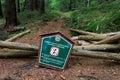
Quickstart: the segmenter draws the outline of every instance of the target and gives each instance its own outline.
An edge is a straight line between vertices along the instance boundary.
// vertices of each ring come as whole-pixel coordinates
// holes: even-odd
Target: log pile
[[[80,30],[81,31],[74,29],[72,29],[70,30],[80,34],[79,36],[75,36],[70,39],[75,42],[75,44],[71,53],[71,55],[73,55],[89,57],[99,58],[108,59],[120,61],[120,32],[108,33],[104,34],[100,34],[89,32],[84,31]],[[4,41],[0,41],[0,48],[8,48],[6,49],[1,49],[0,52],[0,57],[24,57],[33,56],[37,56],[38,54],[39,47],[38,46],[22,43],[12,42]]]
[[[70,39],[75,42],[75,45],[73,50],[73,54],[82,56],[93,57],[102,58],[107,59],[120,60],[120,32],[116,32],[103,34],[99,34],[85,31],[73,29],[70,30],[73,32],[75,32],[79,34],[79,36],[74,36]]]

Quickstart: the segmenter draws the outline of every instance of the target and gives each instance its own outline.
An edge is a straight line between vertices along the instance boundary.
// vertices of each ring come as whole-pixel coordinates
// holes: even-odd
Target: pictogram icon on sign
[[[59,48],[55,47],[51,47],[50,52],[51,55],[54,56],[58,56],[59,52]]]

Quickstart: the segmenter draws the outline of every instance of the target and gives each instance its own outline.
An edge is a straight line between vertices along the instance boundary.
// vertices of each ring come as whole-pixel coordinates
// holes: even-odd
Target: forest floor
[[[76,56],[70,56],[67,66],[65,69],[66,70],[59,70],[59,71],[42,67],[40,67],[38,61],[38,57],[20,58],[6,58],[0,59],[0,80],[120,80],[120,63],[112,61],[113,60],[108,60],[91,58]],[[23,37],[16,40],[16,42],[19,42],[33,44],[39,45],[40,43],[40,36],[38,35],[49,32],[57,31],[61,29],[62,32],[69,37],[70,37],[70,34],[69,29],[65,28],[64,27],[64,26],[60,28],[62,21],[60,20],[58,21],[53,21],[45,23],[32,23],[28,26],[31,26],[29,27],[32,31],[31,33]]]

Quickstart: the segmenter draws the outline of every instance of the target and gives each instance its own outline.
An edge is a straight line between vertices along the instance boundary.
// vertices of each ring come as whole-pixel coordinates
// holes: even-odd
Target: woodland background
[[[18,26],[22,27],[26,25],[26,24],[33,23],[38,21],[45,22],[61,18],[64,18],[65,24],[66,22],[67,27],[84,30],[99,33],[112,32],[116,31],[120,31],[120,0],[0,0],[0,35],[2,40],[8,38],[9,31],[15,27]]]

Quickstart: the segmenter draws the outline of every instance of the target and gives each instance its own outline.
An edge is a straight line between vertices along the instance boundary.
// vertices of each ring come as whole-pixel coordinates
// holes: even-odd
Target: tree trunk
[[[21,50],[0,50],[0,57],[21,57],[36,56],[37,55],[39,47],[37,46],[26,44],[22,43],[8,42],[4,41],[0,41],[0,47],[3,47],[15,49],[23,49]],[[119,60],[120,62],[120,53],[113,53],[107,52],[93,51],[82,50],[76,47],[73,47],[72,55],[76,55],[88,57],[101,58],[106,59]]]
[[[120,53],[115,53],[105,52],[93,51],[81,50],[77,49],[73,49],[72,53],[70,54],[75,55],[87,57],[98,58],[107,59],[120,61]]]
[[[73,0],[70,0],[69,3],[69,10],[72,10],[73,6]]]
[[[22,50],[0,50],[0,57],[24,57],[33,56],[37,56],[38,54],[38,49],[40,49],[36,46],[31,45],[27,44],[16,43],[12,42],[3,42],[5,41],[2,42],[0,41],[1,42],[0,45],[2,44],[3,46],[0,47],[6,47],[14,49],[12,48],[20,49],[24,49]],[[72,53],[70,54],[75,55],[76,55],[88,57],[99,58],[107,59],[116,60],[120,61],[120,53],[113,53],[107,52],[93,51],[82,50],[78,48],[75,48],[74,46]]]
[[[70,38],[73,40],[80,40],[93,41],[97,41],[102,40],[108,37],[109,37],[109,36],[98,34],[100,35],[83,35],[77,36]]]
[[[6,18],[5,28],[12,28],[14,26],[18,25],[18,23],[16,11],[16,7],[15,0],[6,0],[6,14],[5,18]]]
[[[120,34],[120,31],[116,32],[112,32],[103,34],[103,35],[112,36],[118,34]]]
[[[38,52],[37,51],[33,51],[21,50],[11,50],[5,49],[7,50],[0,50],[0,58],[15,58],[20,57],[18,58],[23,57],[37,56],[38,54]]]
[[[98,51],[102,50],[100,51],[111,50],[120,50],[120,44],[102,44],[100,45],[92,45],[78,46],[74,46],[74,49],[85,50],[93,50],[97,51],[98,49]]]
[[[101,44],[114,43],[120,41],[120,34],[116,34],[118,35],[111,36],[100,41],[95,43],[96,44]]]
[[[30,0],[30,10],[33,11],[34,9],[34,2],[33,4],[34,0]]]
[[[37,0],[31,0],[30,3],[30,9],[31,11],[36,10],[40,9],[39,8],[39,1]]]
[[[87,0],[87,7],[89,7],[91,3],[91,1],[89,0]]]
[[[39,9],[39,1],[37,0],[33,0],[35,1],[34,5],[36,11],[37,10]]]
[[[0,1],[0,15],[1,19],[3,16],[2,9],[1,0]]]
[[[23,43],[11,42],[4,41],[0,41],[0,47],[3,48],[15,49],[19,49],[33,51],[37,51],[38,50],[38,46],[35,46]]]
[[[97,33],[88,32],[86,31],[74,29],[71,28],[70,30],[79,34],[86,35],[97,35]]]
[[[26,8],[27,0],[25,0],[24,3],[23,8],[23,12]]]
[[[17,0],[17,11],[19,14],[20,10],[20,0]]]
[[[107,59],[120,61],[120,54],[118,53],[113,53],[103,52],[93,51],[79,50],[73,50],[71,54],[73,55],[80,56],[88,57],[97,58]],[[27,57],[34,56],[38,56],[38,52],[37,51],[33,51],[19,50],[0,50],[0,58],[14,57]]]
[[[45,0],[40,0],[39,9],[39,10],[41,13],[45,13]]]

